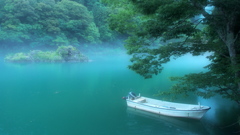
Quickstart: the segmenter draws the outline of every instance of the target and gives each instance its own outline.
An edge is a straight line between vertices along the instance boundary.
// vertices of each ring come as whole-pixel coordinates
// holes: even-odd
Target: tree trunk
[[[236,68],[238,64],[237,58],[237,54],[236,50],[235,41],[234,42],[235,38],[233,37],[233,33],[228,33],[227,37],[226,44],[228,48],[230,58],[232,66],[233,66],[235,74],[235,77],[237,81],[238,85],[238,90],[240,90],[240,81],[239,83],[240,75],[240,70]]]
[[[238,63],[239,64],[237,60],[237,52],[236,48],[237,46],[235,44],[236,39],[236,35],[235,35],[233,30],[229,28],[231,28],[232,27],[228,25],[232,24],[230,23],[227,25],[226,32],[225,36],[221,35],[222,39],[226,45],[228,49],[229,54],[231,62],[231,64],[234,70],[235,78],[238,88],[237,92],[238,92],[239,95],[240,93],[240,69],[237,68]]]

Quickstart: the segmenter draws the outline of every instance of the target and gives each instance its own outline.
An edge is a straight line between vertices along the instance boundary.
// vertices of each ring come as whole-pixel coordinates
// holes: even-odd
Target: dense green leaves
[[[212,96],[215,94],[219,94],[225,97],[240,103],[240,53],[239,46],[240,40],[239,36],[240,30],[239,23],[240,25],[240,2],[236,0],[229,1],[225,0],[214,0],[210,1],[206,0],[152,0],[151,1],[145,0],[111,0],[113,1],[103,0],[106,2],[112,4],[115,9],[122,9],[120,10],[116,10],[110,17],[110,26],[115,26],[114,29],[130,35],[125,45],[129,54],[133,56],[131,60],[133,64],[128,67],[146,78],[150,78],[153,74],[157,74],[161,72],[163,63],[169,62],[170,58],[175,58],[188,53],[195,55],[200,55],[207,52],[211,52],[208,58],[212,62],[207,66],[208,72],[196,74],[192,74],[181,77],[171,78],[179,83],[173,86],[170,92],[164,92],[164,94],[169,94],[171,93],[187,95],[188,92],[193,92],[200,96],[207,98]]]
[[[74,45],[87,44],[99,44],[99,43],[112,41],[115,37],[114,32],[108,28],[106,21],[109,12],[107,8],[96,0],[87,1],[87,0],[44,0],[4,0],[0,2],[0,11],[4,14],[0,14],[0,41],[1,45],[12,45],[14,44],[35,46],[48,45],[66,45],[70,44]]]

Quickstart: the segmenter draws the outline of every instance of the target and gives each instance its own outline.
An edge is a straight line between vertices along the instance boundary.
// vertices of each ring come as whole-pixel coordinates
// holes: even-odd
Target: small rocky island
[[[8,62],[87,62],[89,61],[88,57],[84,56],[78,49],[72,46],[59,46],[56,51],[49,51],[43,52],[45,51],[35,50],[31,51],[28,53],[20,53],[10,54],[5,57],[5,61]]]

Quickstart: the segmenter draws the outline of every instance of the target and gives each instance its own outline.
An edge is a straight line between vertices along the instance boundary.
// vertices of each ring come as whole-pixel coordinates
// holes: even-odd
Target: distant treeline
[[[110,9],[99,2],[99,0],[0,0],[0,46],[7,47],[16,45],[25,46],[46,46],[73,45],[94,44],[98,44],[115,41],[119,35],[113,31],[109,29],[108,24],[106,20],[110,12]]]

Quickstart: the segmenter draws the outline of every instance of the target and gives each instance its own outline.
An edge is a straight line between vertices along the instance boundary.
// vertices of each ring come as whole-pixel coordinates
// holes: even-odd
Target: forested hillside
[[[109,43],[115,39],[116,35],[113,31],[108,28],[108,24],[106,23],[106,19],[109,13],[110,13],[109,9],[99,2],[99,0],[0,0],[0,46],[1,47],[7,48],[11,46],[31,46],[29,47],[47,46],[72,45],[77,46],[86,44],[90,45],[99,44],[107,42]]]

